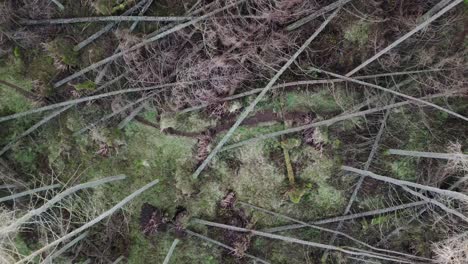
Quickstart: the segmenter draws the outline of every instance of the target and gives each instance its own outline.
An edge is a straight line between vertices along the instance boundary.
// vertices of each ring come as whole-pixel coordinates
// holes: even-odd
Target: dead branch
[[[218,246],[229,250],[232,252],[236,251],[235,250],[235,248],[229,246],[216,240],[210,238],[195,232],[188,229],[186,229],[183,231],[190,235],[197,237],[203,240]],[[270,264],[271,263],[264,260],[254,256],[247,253],[244,253],[244,256],[246,256],[256,261],[266,264]]]
[[[461,193],[425,185],[397,179],[376,174],[372,172],[358,169],[351,167],[345,166],[340,167],[345,171],[356,173],[362,175],[368,176],[372,178],[377,180],[382,181],[393,184],[399,186],[408,186],[427,191],[433,192],[449,197],[463,201],[468,201],[468,196]]]
[[[35,94],[29,91],[24,88],[18,86],[12,83],[2,80],[0,80],[0,84],[2,84],[9,87],[13,89],[17,92],[21,94],[25,97],[31,100],[36,100],[37,98]]]
[[[98,180],[77,185],[69,188],[53,197],[53,198],[39,208],[35,209],[29,211],[10,225],[0,230],[0,233],[9,233],[16,230],[20,226],[27,222],[31,218],[35,216],[39,215],[49,209],[53,205],[61,200],[65,197],[70,195],[80,190],[88,188],[94,188],[100,185],[111,182],[124,179],[127,177],[124,175],[108,177]]]
[[[402,230],[405,228],[403,227],[398,227],[388,234],[382,239],[377,243],[377,245],[381,245],[385,243],[393,236],[397,234]],[[423,213],[427,211],[427,208],[424,208],[420,210],[407,221],[408,224],[412,223],[414,221],[420,217]],[[453,190],[455,189],[468,179],[468,176],[467,176],[460,178],[460,179],[449,187],[448,190]],[[426,205],[429,202],[425,201],[424,201]]]
[[[342,232],[326,228],[321,227],[302,221],[268,210],[246,203],[238,201],[239,204],[255,209],[267,214],[293,222],[309,227],[319,230],[332,233],[335,235],[340,235],[349,239],[352,241],[376,251],[388,253],[422,260],[428,260],[428,259],[396,251],[377,248],[372,246],[353,237]]]
[[[163,264],[168,264],[172,256],[175,249],[175,248],[179,242],[180,240],[176,238],[173,242],[164,260]]]
[[[405,186],[400,186],[402,189],[411,194],[429,203],[431,203],[437,206],[446,212],[457,216],[462,219],[466,222],[468,222],[468,217],[457,211],[446,206],[442,203],[434,199],[429,198],[422,194],[412,190],[409,188]]]
[[[230,230],[240,232],[246,232],[255,235],[283,241],[290,243],[294,243],[309,246],[323,249],[327,249],[341,252],[346,254],[358,256],[363,256],[390,261],[406,263],[411,263],[413,262],[390,256],[384,256],[381,254],[376,254],[372,252],[356,250],[356,249],[349,250],[334,246],[330,245],[307,241],[302,240],[290,237],[282,236],[278,235],[255,230],[217,223],[204,220],[200,219],[192,219],[193,223]]]
[[[381,122],[379,130],[376,136],[370,153],[366,162],[364,166],[364,170],[368,170],[377,151],[380,144],[380,140],[383,134],[389,114],[391,113],[390,109],[387,109]],[[364,181],[365,176],[361,176],[358,181],[349,200],[344,212],[343,215],[347,215],[350,212],[351,208],[355,201],[358,193]],[[335,233],[330,240],[329,244],[333,244],[337,237]],[[337,226],[336,230],[340,230],[344,222],[340,221]],[[390,104],[393,104],[395,100],[395,95],[391,100]],[[324,257],[327,258],[328,256],[327,250],[324,254]]]
[[[64,9],[63,3],[62,5],[58,0],[57,0],[51,0],[62,12]]]
[[[87,231],[85,232],[71,241],[55,252],[47,257],[46,258],[42,263],[43,264],[52,264],[53,259],[54,259],[62,254],[72,247],[88,235],[89,232]]]
[[[405,209],[420,206],[428,203],[424,201],[417,201],[419,202],[414,202],[400,205],[386,208],[380,209],[359,213],[340,216],[327,219],[320,220],[309,222],[307,223],[316,225],[332,223],[343,221],[351,220],[359,218],[371,216],[378,215]],[[272,233],[285,231],[297,229],[301,228],[306,227],[306,225],[298,224],[293,224],[271,228],[261,230],[268,233]]]
[[[425,20],[426,20],[440,10],[445,6],[449,4],[452,1],[450,0],[441,0],[440,2],[435,5],[428,11],[419,19],[418,20],[419,23]]]
[[[163,22],[184,21],[192,19],[196,19],[196,17],[180,17],[174,16],[166,17],[144,16],[101,16],[97,17],[89,17],[67,18],[37,20],[23,19],[18,22],[23,25],[47,25],[68,24],[81,23],[104,22],[135,22],[133,21],[141,22]]]
[[[130,52],[138,49],[148,44],[164,37],[180,30],[187,27],[199,22],[218,13],[228,9],[246,1],[247,0],[239,0],[239,1],[220,8],[201,16],[184,23],[178,25],[170,29],[145,40],[140,43],[135,45],[129,49],[119,52],[107,58],[97,62],[61,80],[54,84],[54,87],[59,87],[66,83],[79,77],[88,72],[117,59]]]
[[[111,64],[106,64],[101,71],[99,71],[95,79],[95,83],[100,83],[105,75],[110,65]],[[138,15],[141,16],[146,12],[153,2],[153,0],[147,0],[147,2]],[[137,21],[135,21],[131,26],[129,30],[129,32],[133,32],[139,22]],[[118,47],[114,50],[113,55],[121,51],[120,47]]]
[[[427,158],[442,159],[451,160],[464,159],[468,159],[468,155],[463,154],[443,153],[428,152],[414,151],[395,149],[389,149],[388,152],[389,154],[405,156],[418,157]]]
[[[3,197],[0,198],[0,202],[4,202],[9,200],[13,200],[18,198],[34,194],[35,193],[41,192],[57,188],[61,187],[61,184],[55,184],[53,185],[45,186],[38,188],[29,190],[11,195]]]
[[[196,179],[203,170],[213,158],[221,149],[224,145],[231,137],[237,128],[244,120],[255,107],[272,87],[279,78],[290,66],[297,58],[310,44],[320,33],[326,26],[337,14],[340,9],[338,9],[330,15],[320,26],[303,44],[283,66],[275,75],[263,89],[260,93],[255,99],[239,116],[235,123],[217,145],[210,153],[208,156],[192,175],[192,177]]]
[[[126,258],[123,256],[121,256],[117,258],[112,264],[117,264],[124,260]]]
[[[260,136],[229,145],[223,148],[221,151],[225,151],[231,149],[237,148],[245,145],[270,138],[274,138],[283,135],[299,132],[303,130],[315,127],[324,126],[329,126],[335,123],[350,119],[355,117],[359,117],[389,109],[397,108],[403,106],[408,105],[412,103],[411,101],[405,101],[396,103],[381,107],[374,108],[358,112],[338,116],[330,119],[312,123],[310,124],[283,130],[267,134],[260,135]],[[423,97],[420,99],[425,99],[438,98],[448,96],[452,94],[457,94],[461,91],[452,91],[448,93],[441,93]]]
[[[294,30],[315,19],[322,15],[323,15],[328,12],[336,9],[343,6],[347,3],[351,1],[352,0],[339,0],[335,2],[318,10],[311,14],[289,25],[288,24],[287,30],[290,31]]]
[[[117,111],[113,111],[113,112],[94,122],[83,128],[78,131],[74,132],[74,134],[75,136],[83,133],[84,132],[97,126],[98,123],[104,122],[121,113],[142,102],[149,99],[151,95],[149,95],[141,98],[134,102],[127,105],[123,107]]]
[[[134,88],[119,90],[101,94],[75,99],[38,108],[23,112],[13,114],[8,116],[0,117],[0,123],[10,120],[33,114],[42,112],[58,108],[65,106],[74,105],[81,103],[95,100],[107,97],[128,93],[132,93],[139,92],[148,91],[170,87],[182,84],[179,82],[177,83],[171,83],[154,86],[141,88]],[[186,83],[195,83],[201,81],[192,81],[190,82],[183,82]]]
[[[49,115],[45,117],[40,121],[38,122],[28,129],[12,140],[5,146],[0,150],[0,156],[1,156],[13,147],[14,144],[23,138],[27,136],[33,132],[41,126],[48,122],[55,117],[59,115],[74,106],[72,105],[68,105],[57,111],[56,111]]]
[[[463,2],[465,0],[456,0],[420,24],[412,30],[404,35],[382,50],[361,64],[345,75],[348,77],[351,76],[363,68],[383,55],[413,35],[426,27],[431,23],[443,15],[457,5]]]
[[[118,129],[122,129],[138,115],[142,110],[145,106],[145,104],[142,104],[136,108],[123,120],[117,125]]]
[[[64,236],[58,239],[35,251],[28,256],[24,258],[17,262],[18,264],[28,262],[38,255],[52,247],[53,247],[71,238],[89,228],[111,215],[128,203],[145,191],[150,188],[157,184],[160,180],[154,180],[129,195],[113,207],[87,223],[76,229]]]
[[[78,51],[85,47],[110,30],[119,23],[114,22],[108,24],[103,28],[81,42],[77,44],[74,48],[75,51]],[[127,10],[121,15],[126,16],[127,16],[131,14],[140,8],[144,4],[149,0],[143,0],[141,1],[131,8]]]
[[[145,5],[143,6],[141,10],[138,14],[138,16],[143,16],[149,8],[153,2],[153,0],[147,0]],[[131,32],[136,28],[139,22],[137,21],[135,21],[131,26],[129,30]]]
[[[381,86],[361,81],[348,77],[333,73],[316,68],[312,67],[314,69],[318,72],[324,73],[333,76],[337,78],[341,78],[348,81],[360,84],[366,86],[378,89],[395,95],[427,105],[447,113],[453,116],[457,117],[466,121],[468,121],[468,118],[464,116],[447,109],[421,99],[398,92]]]
[[[295,86],[303,85],[326,84],[330,84],[334,83],[345,82],[344,80],[340,79],[330,79],[326,80],[310,80],[290,82],[274,86],[270,89],[273,90]],[[414,71],[407,71],[391,73],[387,73],[371,75],[359,76],[353,77],[356,79],[372,79],[381,77],[396,76],[410,74],[414,74],[428,72],[439,71],[442,69],[428,69],[430,70]],[[218,102],[222,102],[229,101],[242,98],[248,96],[260,93],[263,88],[257,88],[252,90],[231,96],[221,98]],[[185,113],[198,110],[206,107],[210,104],[203,104],[187,108],[178,113]],[[409,79],[398,84],[395,88],[405,85],[414,80]],[[367,105],[367,101],[366,103],[363,105]]]

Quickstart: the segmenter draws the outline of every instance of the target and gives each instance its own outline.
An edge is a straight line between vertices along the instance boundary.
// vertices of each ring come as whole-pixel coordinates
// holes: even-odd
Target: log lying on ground
[[[55,184],[53,185],[45,186],[38,188],[33,189],[18,193],[3,197],[0,198],[0,202],[4,202],[9,200],[13,200],[18,198],[34,194],[36,193],[54,189],[61,187],[61,184]]]
[[[384,249],[377,248],[370,245],[351,236],[341,232],[326,228],[321,227],[298,220],[288,216],[284,215],[268,210],[259,207],[243,202],[237,202],[243,206],[249,207],[267,214],[273,215],[273,216],[297,223],[303,225],[319,230],[332,233],[335,235],[340,235],[351,240],[352,241],[376,251],[384,252],[385,253],[398,255],[410,258],[413,258],[426,261],[430,259],[420,257],[396,251]]]
[[[326,219],[308,222],[310,224],[318,225],[350,220],[371,216],[384,214],[396,211],[419,206],[427,204],[427,202],[423,201],[417,201],[419,202],[414,202],[400,205],[386,208],[380,209],[359,213],[340,216]],[[272,228],[268,228],[261,231],[271,233],[280,232],[297,229],[307,227],[306,225],[300,224],[292,224],[290,225],[280,226]]]
[[[427,158],[442,159],[451,160],[464,159],[468,159],[468,155],[463,154],[445,153],[425,152],[418,151],[414,151],[395,149],[390,149],[389,148],[388,153],[394,155],[410,156],[412,157]]]
[[[345,166],[340,167],[345,171],[356,173],[362,175],[368,176],[372,178],[377,180],[382,181],[393,184],[399,186],[406,186],[415,188],[436,193],[444,196],[462,201],[468,202],[468,195],[450,190],[446,190],[438,188],[417,183],[401,180],[385,176],[379,175],[369,171],[357,169],[352,167]]]
[[[345,254],[357,256],[361,256],[390,261],[402,263],[413,263],[413,261],[406,260],[398,257],[390,256],[378,253],[366,251],[350,247],[346,247],[350,249],[345,249],[340,247],[324,244],[308,241],[298,239],[264,232],[251,229],[244,228],[212,222],[200,219],[192,219],[192,223],[199,224],[214,227],[221,228],[234,231],[250,233],[254,235],[282,241],[292,243],[324,249],[326,249],[340,252]]]

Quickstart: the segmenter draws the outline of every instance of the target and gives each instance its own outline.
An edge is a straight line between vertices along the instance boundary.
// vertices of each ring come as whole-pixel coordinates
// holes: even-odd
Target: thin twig
[[[36,193],[45,191],[61,187],[61,184],[53,184],[55,185],[44,186],[39,188],[33,189],[28,190],[23,192],[18,193],[3,197],[0,198],[0,202],[4,202],[6,201],[15,199],[26,196]]]
[[[179,242],[180,240],[176,238],[173,242],[163,262],[163,264],[168,264],[174,252],[175,248]]]
[[[38,255],[52,247],[53,247],[69,239],[91,227],[111,215],[118,210],[138,196],[145,191],[150,188],[157,184],[160,180],[154,180],[141,188],[132,193],[117,204],[113,207],[105,212],[101,214],[97,217],[78,228],[56,240],[37,250],[32,253],[28,256],[24,258],[17,262],[17,264],[28,262]]]
[[[463,2],[465,0],[456,0],[450,4],[428,19],[417,26],[412,30],[404,35],[382,50],[346,74],[346,76],[350,76],[357,72],[389,51],[410,37],[421,30],[450,10],[457,5]]]
[[[193,174],[191,178],[198,178],[199,175],[214,157],[222,148],[232,136],[237,128],[254,109],[255,107],[262,99],[280,77],[294,62],[297,58],[310,44],[322,31],[326,26],[337,14],[340,9],[338,9],[330,15],[320,26],[302,45],[274,76],[263,89],[260,93],[255,99],[239,116],[234,124],[202,163]]]

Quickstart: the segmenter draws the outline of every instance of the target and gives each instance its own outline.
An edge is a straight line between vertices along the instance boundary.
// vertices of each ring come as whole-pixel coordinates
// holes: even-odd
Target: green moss
[[[136,226],[131,226],[132,231],[131,235],[132,243],[130,246],[130,253],[128,259],[128,264],[153,263],[162,263],[175,238],[174,236],[168,233],[159,233],[154,237],[150,239],[143,236]],[[170,263],[195,263],[212,264],[223,263],[220,257],[221,253],[220,249],[212,245],[192,237],[187,237],[180,240],[175,249]]]
[[[49,56],[45,54],[41,51],[35,51],[30,54],[29,60],[25,67],[25,70],[33,80],[39,80],[42,84],[47,85],[50,83],[53,77],[56,73],[56,69],[54,65],[54,59]]]
[[[86,90],[91,91],[96,89],[96,85],[93,81],[89,80],[86,81],[78,84],[77,84],[73,87],[76,87],[74,88],[80,91],[81,90]]]
[[[172,128],[186,132],[200,132],[205,130],[210,127],[214,126],[216,124],[216,120],[202,117],[199,113],[195,112],[187,114],[181,114],[165,113],[161,114],[160,125],[161,129]]]
[[[109,15],[117,13],[121,11],[126,10],[129,5],[135,1],[133,0],[98,0],[93,3],[94,7],[98,13],[105,15]]]
[[[392,175],[396,176],[397,177],[402,180],[411,181],[415,181],[417,178],[417,160],[413,158],[407,158],[405,157],[392,162],[391,165],[391,169],[393,173]]]
[[[19,47],[15,47],[13,50],[13,54],[15,58],[20,59],[21,57],[21,51]]]
[[[33,107],[33,105],[31,101],[11,88],[0,84],[0,115],[6,115],[19,112],[25,111]],[[23,65],[21,60],[16,58],[9,58],[4,64],[0,65],[0,79],[16,85],[28,91],[32,91],[32,82],[28,79],[22,76],[21,71]]]
[[[22,235],[19,235],[15,236],[14,242],[16,249],[20,255],[25,256],[31,255],[32,251],[28,246],[24,240],[23,241]]]
[[[50,56],[55,59],[57,59],[61,62],[69,66],[77,66],[79,63],[79,58],[78,54],[80,54],[74,50],[73,45],[73,44],[66,40],[62,38],[57,38],[50,42],[46,45],[47,47],[48,52],[50,52]]]
[[[370,25],[369,23],[363,20],[362,20],[355,23],[348,27],[345,31],[345,36],[344,34],[345,39],[360,46],[362,46],[366,43],[367,43],[369,37]]]
[[[312,111],[320,115],[325,115],[340,112],[342,111],[342,107],[344,108],[352,106],[354,100],[352,95],[345,94],[342,90],[337,89],[333,94],[327,89],[324,89],[317,92],[307,91],[294,92],[290,92],[286,93],[285,98],[284,106],[285,110],[290,111]]]
[[[363,211],[367,211],[379,209],[384,208],[386,207],[384,199],[384,197],[380,195],[376,195],[378,196],[367,197],[360,199],[359,200],[359,208]]]

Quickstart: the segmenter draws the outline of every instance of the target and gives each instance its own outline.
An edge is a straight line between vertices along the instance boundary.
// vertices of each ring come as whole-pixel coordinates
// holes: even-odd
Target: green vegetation
[[[49,2],[22,3],[5,0],[13,6],[0,4],[7,23],[0,28],[0,108],[1,117],[94,94],[178,82],[174,87],[119,94],[77,104],[39,127],[13,144],[10,150],[0,157],[0,184],[19,184],[18,189],[1,188],[1,196],[59,182],[64,188],[4,202],[0,211],[0,219],[19,217],[70,186],[115,175],[127,175],[126,179],[76,192],[10,234],[0,232],[0,263],[4,254],[16,261],[95,218],[147,183],[157,179],[159,183],[146,191],[110,217],[91,227],[86,238],[53,261],[59,263],[110,263],[123,256],[123,263],[162,263],[175,238],[180,239],[170,263],[250,263],[248,259],[235,256],[247,252],[273,263],[349,263],[348,254],[331,252],[329,258],[324,257],[324,250],[195,224],[195,218],[251,229],[260,230],[291,224],[289,220],[243,205],[239,201],[302,221],[314,221],[342,215],[356,186],[358,176],[343,172],[341,165],[363,168],[378,136],[384,111],[352,118],[330,125],[287,133],[275,138],[262,139],[217,153],[197,179],[191,176],[220,141],[243,111],[256,100],[257,94],[223,102],[223,98],[264,86],[324,20],[318,18],[292,31],[285,30],[287,26],[307,15],[303,10],[316,10],[320,7],[313,1],[247,1],[216,14],[217,18],[203,20],[134,49],[133,45],[161,27],[178,23],[141,22],[132,32],[125,32],[132,22],[122,22],[81,50],[75,52],[76,45],[102,28],[106,23],[81,23],[66,25],[26,26],[17,19],[36,19],[120,15],[140,1],[131,0],[59,1],[67,7],[62,12]],[[352,70],[407,32],[430,5],[398,0],[387,3],[353,3],[354,9],[342,8],[274,84],[331,78],[325,74],[310,70],[312,66],[342,74]],[[468,141],[465,121],[448,113],[413,103],[390,110],[368,171],[395,178],[446,189],[466,173],[466,166],[442,160],[391,155],[385,151],[390,148],[434,152],[466,152]],[[428,26],[355,74],[364,75],[439,68],[440,71],[372,78],[364,81],[390,88],[409,77],[415,82],[398,88],[399,92],[416,97],[463,89],[465,57],[462,11],[455,9],[436,20],[436,27]],[[323,85],[293,86],[269,91],[236,130],[224,146],[299,126],[386,105],[382,91],[350,82],[336,82]],[[398,227],[409,227],[385,242],[385,248],[431,258],[433,242],[447,239],[461,230],[460,219],[433,205],[417,221],[407,223],[422,207],[357,218],[346,222],[323,225],[329,228],[343,227],[339,230],[373,246]],[[380,209],[418,199],[390,184],[366,178],[348,214]],[[205,1],[154,0],[146,12],[146,16],[180,16],[197,9],[197,17],[232,3],[222,0],[203,10]],[[0,150],[54,111],[49,110],[0,123]],[[311,227],[279,232],[283,236],[325,244],[330,243],[331,234]],[[452,95],[432,100],[438,105],[468,117],[466,97]],[[188,235],[187,229],[234,247],[232,252]],[[105,64],[102,60],[114,54],[117,48],[127,50],[110,63],[101,83],[94,80]],[[423,194],[465,214],[467,209],[453,201],[425,191]],[[58,87],[54,84],[95,63],[92,70]],[[339,237],[332,245],[342,248],[364,248],[350,240]],[[139,113],[134,111],[138,106],[118,111],[142,97],[148,97]],[[207,103],[203,109],[182,113],[185,107]],[[116,127],[132,113],[136,114],[123,129]],[[100,85],[119,76],[124,77],[100,90]],[[37,264],[54,251],[48,250],[35,259]],[[158,209],[146,214],[143,204],[150,204]],[[92,123],[99,123],[82,134],[75,133]],[[454,191],[466,192],[465,183]],[[113,113],[113,117],[103,122],[102,117]],[[244,18],[248,15],[264,17],[260,19]],[[405,100],[397,96],[396,103]]]

